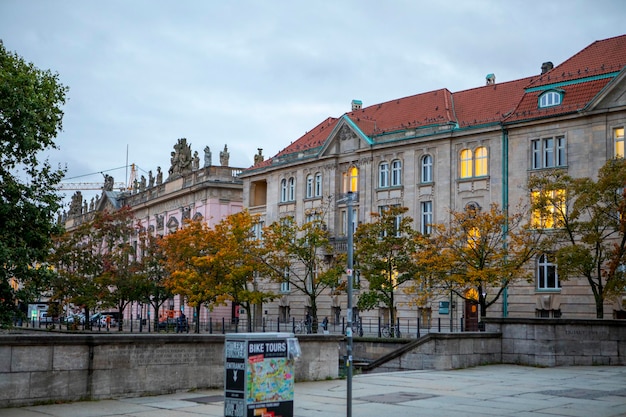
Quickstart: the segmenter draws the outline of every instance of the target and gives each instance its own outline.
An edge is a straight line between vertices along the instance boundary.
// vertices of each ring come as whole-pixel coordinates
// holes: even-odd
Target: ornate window
[[[614,129],[614,157],[619,157],[624,158],[625,154],[624,141],[624,127]]]
[[[557,265],[553,263],[552,257],[547,254],[543,254],[538,257],[537,264],[536,277],[538,290],[557,290],[561,288],[558,276]]]
[[[566,140],[564,136],[557,136],[551,137],[531,140],[532,160],[532,169],[537,169],[557,167],[566,165]]]
[[[394,160],[393,162],[392,160],[391,179],[391,186],[401,186],[402,184],[402,162],[399,160]]]
[[[421,183],[429,183],[433,181],[433,157],[430,155],[424,155],[421,159]]]

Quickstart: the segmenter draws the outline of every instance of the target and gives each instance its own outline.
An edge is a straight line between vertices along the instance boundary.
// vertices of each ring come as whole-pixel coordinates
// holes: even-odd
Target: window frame
[[[565,135],[554,135],[544,137],[531,139],[531,169],[537,170],[540,169],[546,169],[559,167],[563,167],[567,165],[567,141]]]
[[[420,233],[427,236],[432,233],[433,213],[433,202],[430,200],[420,202],[420,217],[421,221],[420,226]]]
[[[289,201],[287,199],[288,192],[287,194],[287,180],[288,179],[284,178],[281,180],[280,187],[280,202],[285,202]]]
[[[289,202],[295,201],[295,179],[294,177],[290,177],[288,180],[288,200],[286,201],[291,201]]]
[[[625,145],[624,134],[625,126],[620,126],[622,127],[617,127],[613,129],[613,154],[614,158],[620,158],[618,157],[625,158]],[[621,137],[619,132],[621,131]]]
[[[390,179],[389,164],[387,161],[383,161],[379,163],[378,168],[378,188],[388,188],[390,185]]]
[[[321,197],[322,195],[322,174],[319,172],[317,172],[314,177],[314,191],[313,193],[314,197]]]
[[[472,150],[468,148],[465,148],[460,151],[459,157],[460,159],[460,179],[466,179],[473,178],[473,154]]]
[[[431,154],[426,154],[421,157],[420,161],[421,167],[420,171],[421,173],[421,183],[433,183],[433,158]]]
[[[549,254],[543,253],[539,255],[536,261],[536,271],[535,269],[536,287],[537,291],[561,291],[561,283],[558,276],[558,267],[552,260]]]
[[[402,162],[400,159],[396,159],[392,161],[391,166],[391,181],[390,186],[393,187],[398,187],[402,185]]]
[[[540,95],[538,98],[538,108],[548,108],[558,106],[562,104],[563,98],[563,92],[555,90],[548,90]]]
[[[489,175],[489,153],[487,147],[483,146],[478,146],[474,151],[474,177],[485,177]]]

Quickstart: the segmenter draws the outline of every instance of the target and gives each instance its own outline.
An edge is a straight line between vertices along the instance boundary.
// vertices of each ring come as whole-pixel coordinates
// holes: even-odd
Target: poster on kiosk
[[[298,341],[291,333],[239,333],[226,335],[225,346],[225,380],[224,399],[225,403],[224,416],[231,417],[293,417],[293,410],[295,375],[295,359],[299,357],[301,353]]]

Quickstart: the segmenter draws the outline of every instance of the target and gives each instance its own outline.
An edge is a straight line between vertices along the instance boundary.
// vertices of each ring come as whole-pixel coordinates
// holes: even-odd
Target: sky
[[[0,37],[5,47],[39,68],[57,73],[62,84],[70,88],[64,110],[63,129],[55,140],[59,148],[44,155],[52,164],[67,167],[66,182],[103,182],[103,172],[113,176],[116,182],[127,182],[129,164],[137,164],[139,177],[160,166],[167,177],[172,149],[179,138],[186,138],[204,165],[203,148],[210,146],[213,165],[219,165],[219,153],[227,144],[232,167],[250,167],[259,147],[266,158],[273,156],[328,117],[338,117],[351,110],[352,99],[362,100],[363,107],[442,88],[455,92],[485,85],[485,75],[495,73],[497,83],[539,74],[543,61],[559,64],[593,42],[626,33],[626,2],[622,0],[436,0],[314,0],[221,0],[0,0]]]

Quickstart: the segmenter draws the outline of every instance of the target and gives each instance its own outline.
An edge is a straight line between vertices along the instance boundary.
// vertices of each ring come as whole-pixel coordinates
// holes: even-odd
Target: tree
[[[525,266],[536,254],[542,252],[541,234],[531,228],[524,218],[523,213],[510,214],[500,209],[497,204],[492,204],[489,209],[484,211],[473,205],[469,205],[461,212],[451,211],[449,224],[434,224],[432,234],[425,243],[423,250],[415,253],[415,261],[419,269],[416,284],[416,292],[444,295],[453,292],[463,299],[478,303],[481,317],[485,317],[489,307],[498,301],[505,288],[520,279],[530,279],[531,273]]]
[[[123,330],[123,311],[131,302],[140,300],[145,290],[147,283],[137,256],[136,249],[130,242],[130,238],[136,231],[133,221],[133,214],[130,207],[126,206],[112,212],[107,210],[96,212],[92,221],[92,232],[99,245],[99,255],[102,260],[102,271],[95,279],[102,287],[108,289],[103,294],[102,305],[107,306],[116,306],[120,319],[118,323],[119,330]]]
[[[45,263],[51,244],[51,236],[56,230],[54,215],[60,209],[60,197],[56,194],[55,185],[61,181],[64,173],[61,169],[53,170],[47,160],[41,161],[39,157],[41,152],[56,148],[54,140],[58,132],[62,129],[63,106],[67,89],[59,83],[58,75],[38,69],[31,63],[26,62],[16,54],[6,50],[0,41],[0,225],[0,323],[6,325],[16,316],[24,313],[20,306],[37,299],[42,289],[47,288],[52,275]]]
[[[326,290],[338,291],[341,287],[340,278],[345,270],[344,258],[335,253],[334,248],[330,241],[329,233],[323,220],[323,212],[319,211],[312,220],[298,226],[293,217],[287,216],[271,224],[264,229],[264,243],[267,250],[265,257],[269,277],[274,281],[280,283],[288,283],[306,296],[309,301],[312,331],[317,332],[318,323],[317,314],[317,298]]]
[[[419,234],[411,228],[412,218],[403,215],[409,210],[405,207],[392,206],[379,213],[371,213],[374,222],[361,224],[357,229],[355,235],[355,263],[361,277],[365,279],[368,283],[359,297],[357,304],[358,308],[367,310],[378,307],[381,303],[388,309],[391,334],[395,335],[396,311],[396,302],[395,298],[396,290],[405,283],[413,279],[416,273],[416,266],[413,260],[413,255],[419,248]]]
[[[159,242],[165,253],[165,268],[169,275],[165,282],[167,288],[174,294],[180,294],[185,297],[190,306],[194,307],[198,318],[202,304],[211,309],[214,303],[222,302],[226,298],[221,294],[220,283],[223,279],[223,272],[217,263],[218,241],[215,234],[203,220],[185,221],[183,228],[162,238]],[[155,321],[158,320],[155,310]]]
[[[626,263],[626,196],[624,186],[626,182],[626,161],[622,158],[608,160],[599,172],[597,180],[586,178],[574,178],[559,169],[542,176],[533,176],[528,183],[533,193],[533,207],[535,215],[535,227],[549,228],[551,232],[546,242],[554,249],[559,279],[564,280],[574,277],[585,277],[594,296],[597,318],[604,318],[604,301],[623,292],[626,285],[625,267]]]
[[[215,259],[219,263],[219,267],[223,272],[223,279],[220,283],[220,292],[228,296],[233,303],[243,306],[249,318],[247,325],[247,330],[252,332],[252,305],[261,304],[276,297],[273,293],[260,290],[256,278],[266,272],[266,265],[262,262],[264,250],[259,240],[254,237],[253,226],[259,224],[258,216],[253,216],[246,210],[230,215],[215,226],[214,232],[218,248]]]
[[[143,292],[140,296],[139,302],[150,304],[153,308],[155,323],[158,327],[158,312],[160,308],[166,301],[174,296],[172,292],[166,284],[169,275],[165,267],[165,255],[163,247],[159,243],[161,238],[153,235],[144,229],[139,236],[139,247],[141,252],[140,263],[143,276],[145,280],[142,286]],[[198,322],[196,322],[196,331],[199,332]]]
[[[71,232],[64,231],[63,233],[54,236],[54,248],[49,258],[50,263],[54,266],[56,273],[51,285],[52,293],[51,299],[58,302],[64,307],[70,305],[78,306],[84,309],[86,324],[90,324],[90,312],[96,309],[101,303],[105,289],[94,278],[100,275],[102,271],[102,261],[99,255],[99,245],[93,236],[91,222],[84,222]]]

